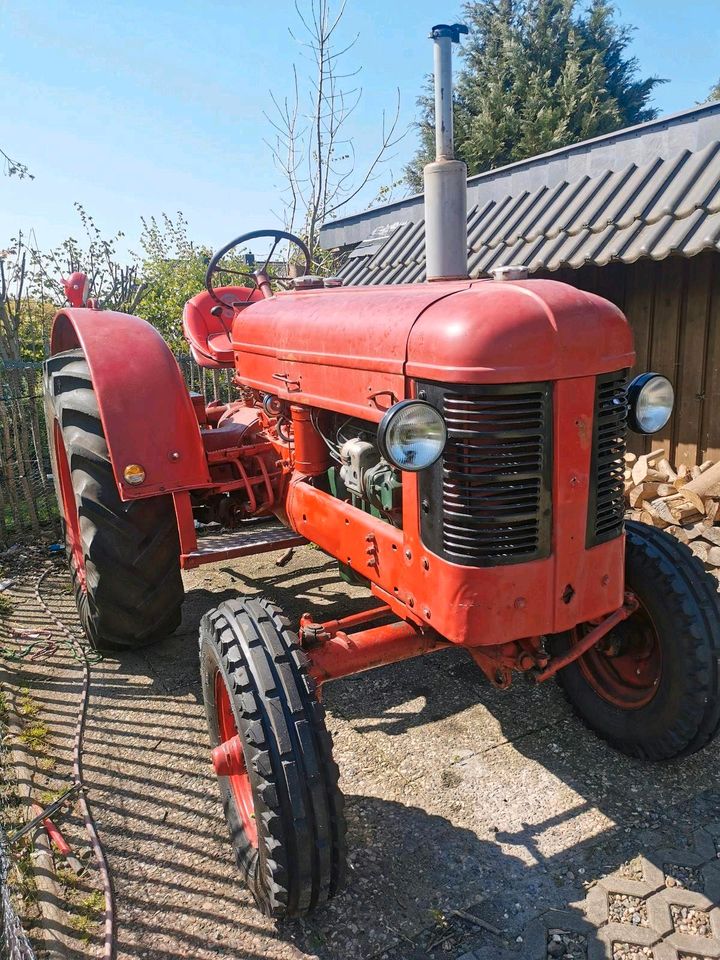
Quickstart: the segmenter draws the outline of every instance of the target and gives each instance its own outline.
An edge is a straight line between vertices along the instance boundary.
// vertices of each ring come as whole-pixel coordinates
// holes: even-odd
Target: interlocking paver
[[[583,901],[577,904],[577,911],[547,911],[528,929],[526,941],[532,948],[525,956],[530,960],[545,960],[552,955],[549,934],[553,927],[582,933],[586,938],[587,960],[610,960],[635,956],[657,960],[714,960],[720,956],[720,822],[714,821],[696,829],[690,837],[688,846],[650,850],[594,883]],[[706,915],[707,927],[702,923]]]
[[[524,934],[524,947],[523,960],[546,960],[553,955],[548,953],[548,943],[551,939],[554,931],[580,935],[587,939],[595,935],[595,925],[582,917],[577,911],[549,910],[528,926]]]
[[[665,942],[679,953],[685,952],[686,953],[699,955],[710,960],[720,957],[720,942],[716,937],[710,940],[676,932],[666,938]]]
[[[704,894],[715,903],[720,905],[720,861],[716,860],[714,862],[707,864],[702,868],[702,872],[704,883]]]

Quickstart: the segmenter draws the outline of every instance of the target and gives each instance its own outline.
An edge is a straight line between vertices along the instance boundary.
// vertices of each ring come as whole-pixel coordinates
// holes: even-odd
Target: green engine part
[[[349,501],[353,506],[387,522],[399,522],[401,514],[401,479],[397,472],[387,463],[381,462],[365,474],[365,484],[368,494],[367,499],[349,491],[342,479],[339,469],[333,466],[328,471],[327,478],[330,491],[332,495],[344,501]],[[350,585],[367,586],[368,581],[346,564],[339,561],[338,565],[340,577]]]
[[[397,470],[385,461],[381,461],[378,465],[367,471],[365,478],[365,486],[368,493],[368,497],[372,505],[379,509],[380,513],[392,521],[394,515],[399,515],[401,504],[401,479]]]

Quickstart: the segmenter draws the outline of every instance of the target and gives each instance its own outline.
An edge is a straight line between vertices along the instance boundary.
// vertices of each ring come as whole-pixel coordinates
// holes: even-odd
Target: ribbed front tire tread
[[[214,679],[219,669],[228,688],[253,790],[259,847],[249,845],[226,778],[219,778],[221,794],[238,865],[262,912],[275,917],[302,917],[332,897],[342,884],[346,857],[344,803],[338,784],[338,769],[332,757],[332,741],[325,724],[325,711],[315,695],[315,684],[308,671],[308,659],[278,608],[265,599],[240,599],[225,602],[202,618],[200,632],[200,662],[204,698],[212,747],[218,744],[218,728],[214,697]]]

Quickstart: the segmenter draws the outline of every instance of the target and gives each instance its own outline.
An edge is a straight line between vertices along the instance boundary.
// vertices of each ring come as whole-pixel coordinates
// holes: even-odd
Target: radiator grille
[[[623,488],[627,425],[626,371],[602,375],[597,378],[591,473],[592,481],[590,489],[587,545],[591,546],[619,536],[623,531],[624,503]]]
[[[423,539],[431,549],[448,559],[464,565],[485,566],[523,562],[549,555],[551,526],[551,471],[552,429],[550,384],[543,383],[463,388],[443,388],[429,383],[423,392],[444,415],[448,429],[448,442],[441,462],[421,476],[422,522]]]

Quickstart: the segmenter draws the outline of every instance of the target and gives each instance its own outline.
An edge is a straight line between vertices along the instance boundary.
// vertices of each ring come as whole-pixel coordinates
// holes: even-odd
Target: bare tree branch
[[[10,177],[15,176],[21,179],[27,178],[34,179],[34,175],[30,173],[27,165],[11,158],[5,151],[0,148],[0,159],[2,163],[4,173]]]
[[[283,218],[286,229],[300,233],[308,245],[315,270],[331,267],[317,240],[321,225],[358,197],[370,184],[383,175],[386,165],[393,157],[391,152],[408,131],[398,132],[400,113],[399,90],[396,106],[389,123],[383,112],[380,141],[367,164],[358,170],[355,145],[349,123],[362,98],[362,87],[353,83],[361,69],[342,69],[343,59],[356,44],[358,37],[336,45],[347,1],[343,0],[335,6],[332,0],[310,0],[302,5],[295,0],[295,9],[301,29],[297,34],[290,28],[289,33],[301,49],[299,54],[311,64],[303,76],[293,64],[292,92],[283,98],[270,90],[271,111],[265,115],[274,133],[267,143],[283,183]],[[396,184],[390,184],[379,191],[378,197],[386,197]]]

